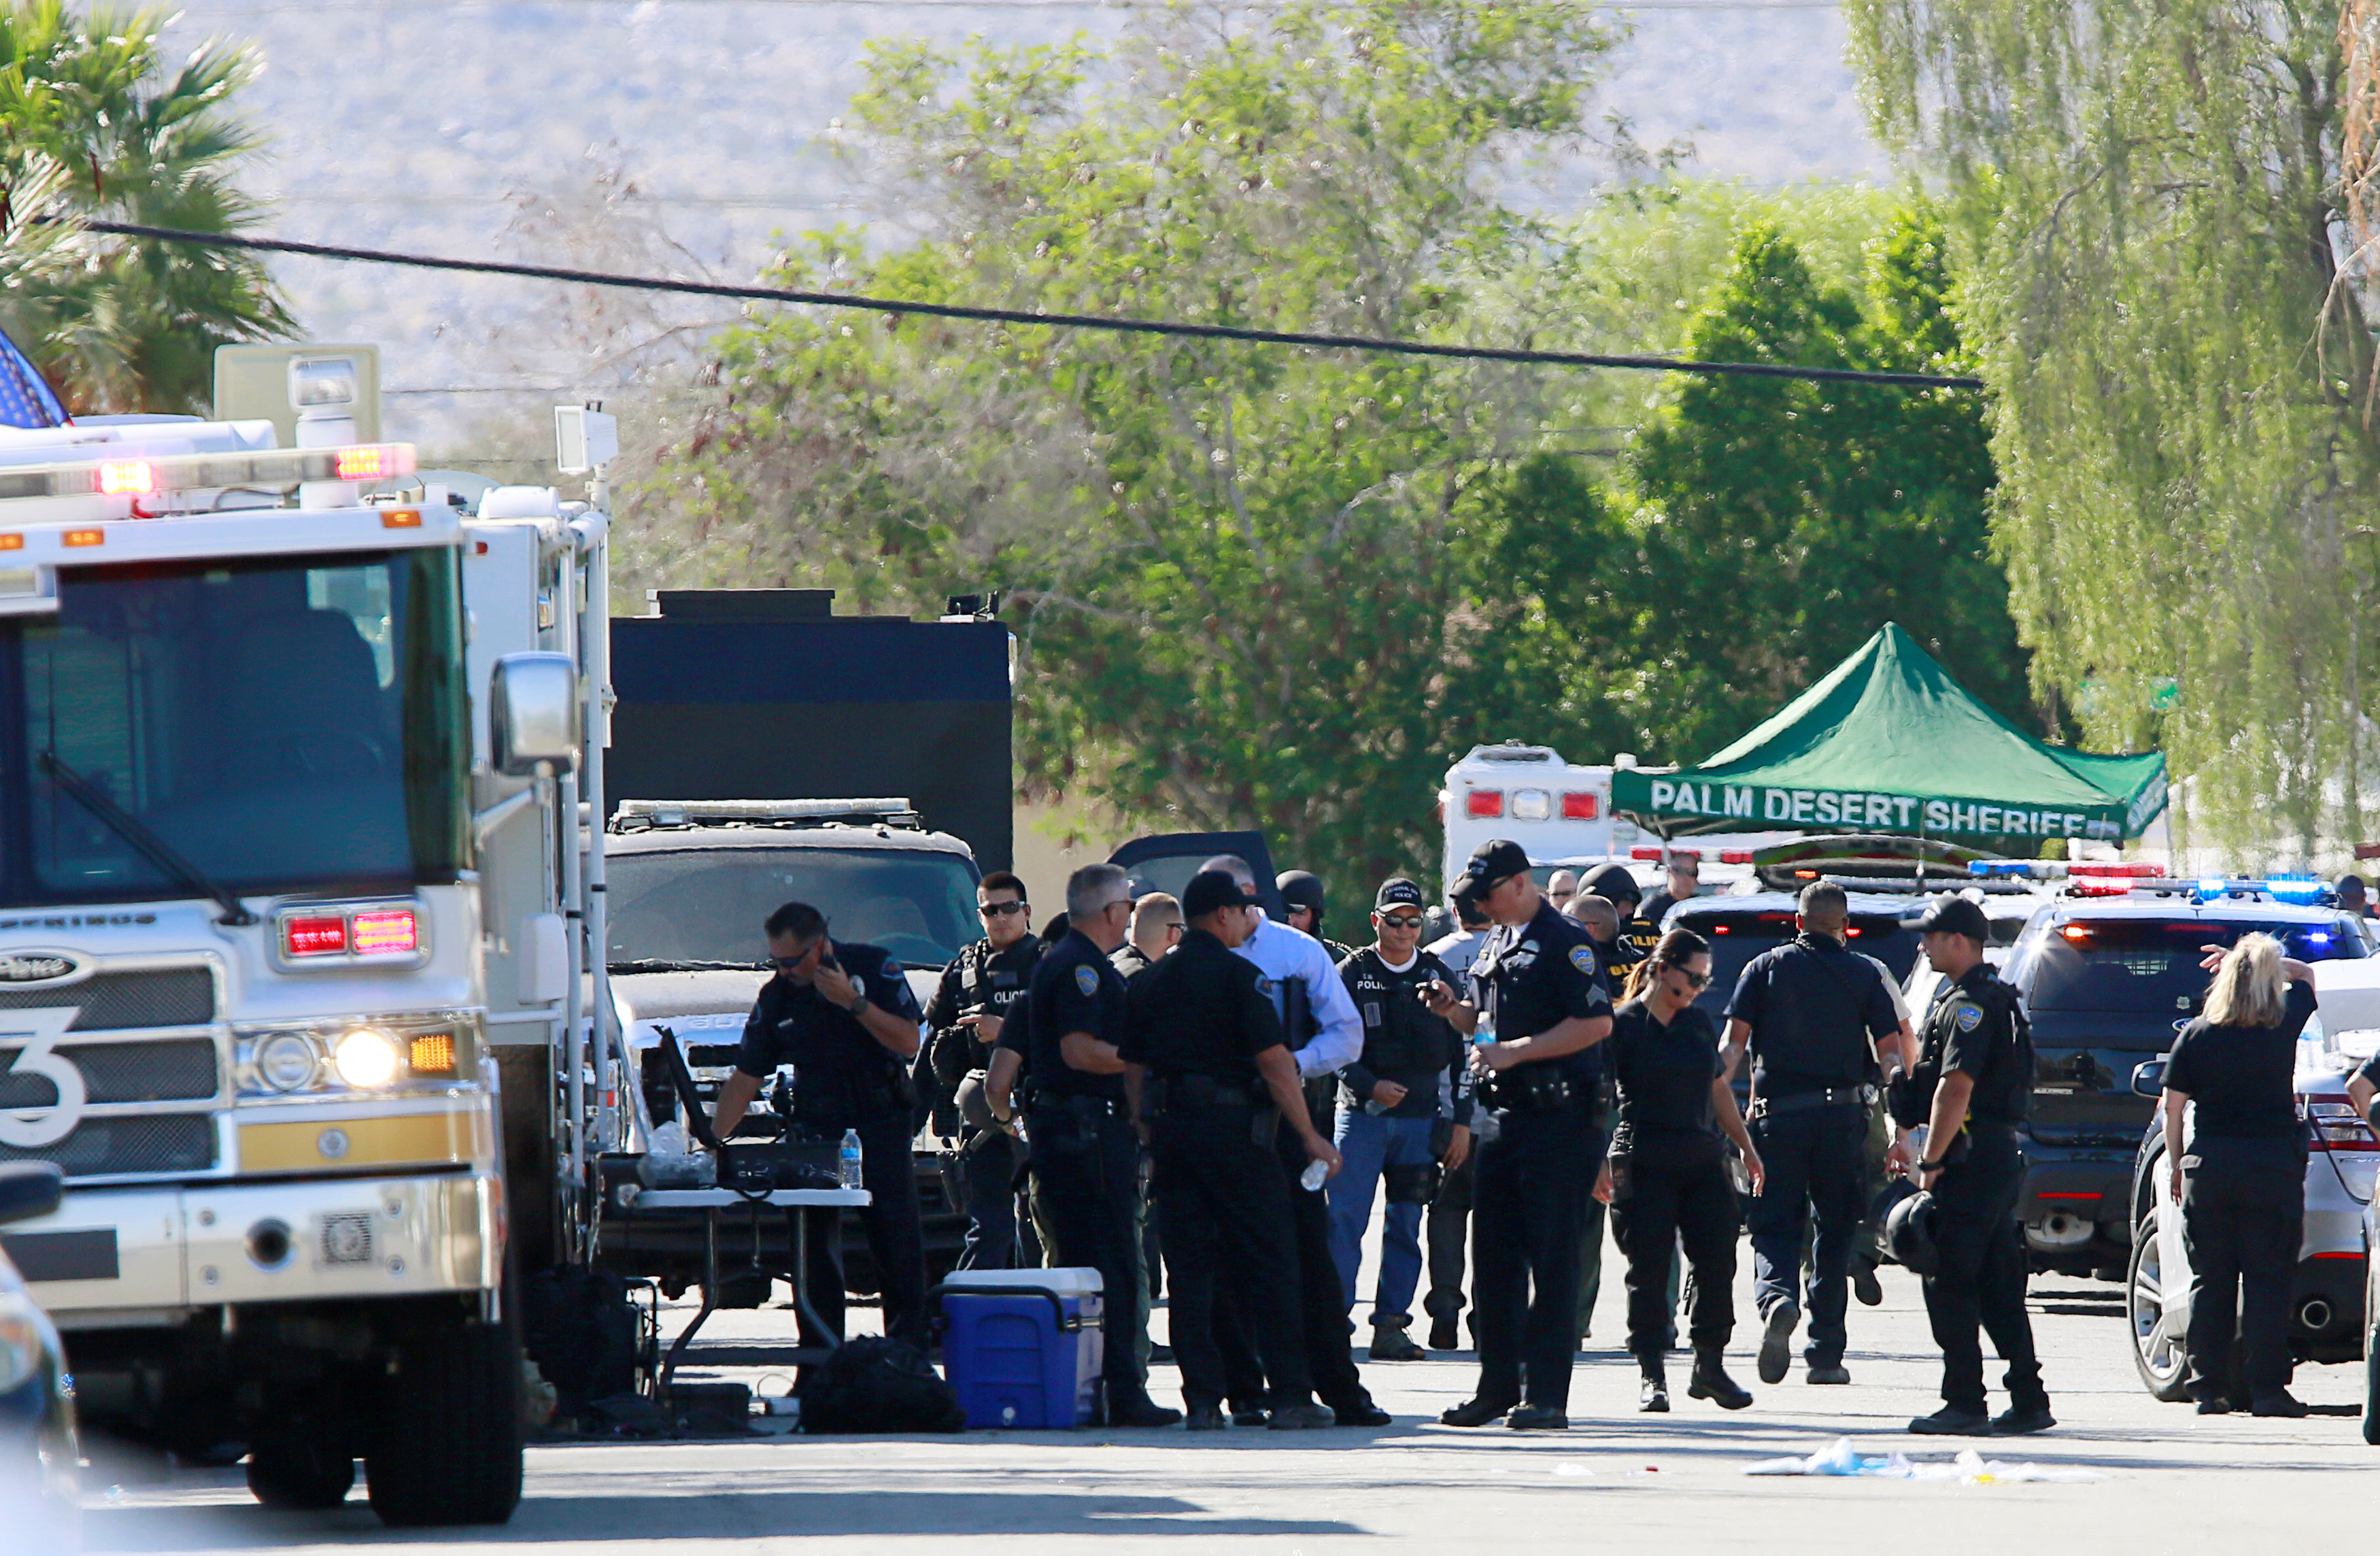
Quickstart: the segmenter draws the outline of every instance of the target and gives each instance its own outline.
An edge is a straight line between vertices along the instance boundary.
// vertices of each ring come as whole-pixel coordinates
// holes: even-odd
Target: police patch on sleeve
[[[1275,991],[1275,984],[1269,978],[1259,975],[1256,980],[1256,989],[1262,995],[1270,998]]]
[[[1984,1015],[1983,1009],[1977,1004],[1968,1003],[1961,1005],[1954,1017],[1955,1024],[1961,1032],[1972,1032],[1979,1026]]]
[[[1596,975],[1596,963],[1593,952],[1588,946],[1580,945],[1572,948],[1568,955],[1572,965],[1581,973],[1591,978]]]
[[[1095,968],[1087,965],[1076,966],[1075,973],[1075,980],[1080,992],[1087,997],[1096,994],[1099,985],[1099,977]]]

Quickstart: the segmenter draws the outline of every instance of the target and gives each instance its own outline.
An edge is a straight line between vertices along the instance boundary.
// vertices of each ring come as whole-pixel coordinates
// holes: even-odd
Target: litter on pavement
[[[1917,1461],[1899,1452],[1879,1455],[1859,1453],[1850,1438],[1839,1438],[1828,1447],[1803,1457],[1791,1456],[1761,1461],[1746,1466],[1743,1473],[1755,1476],[1856,1477],[1931,1481],[1959,1481],[1969,1484],[2012,1482],[2083,1482],[2106,1478],[2099,1471],[2075,1466],[1985,1461],[1972,1449],[1961,1451],[1951,1461]]]

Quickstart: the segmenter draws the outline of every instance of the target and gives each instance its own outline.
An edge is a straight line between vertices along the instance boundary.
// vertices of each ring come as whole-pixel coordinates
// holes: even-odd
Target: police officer
[[[1149,1400],[1137,1343],[1147,1326],[1140,1302],[1139,1243],[1140,1142],[1127,1106],[1120,1044],[1123,1032],[1125,984],[1108,958],[1123,942],[1132,902],[1123,869],[1101,862],[1075,870],[1065,887],[1070,931],[1035,967],[1029,992],[1028,1069],[1033,1079],[1026,1126],[1036,1186],[1049,1222],[1053,1265],[1099,1270],[1107,1318],[1102,1358],[1109,1425],[1161,1428],[1180,1421],[1181,1415]]]
[[[1172,950],[1184,934],[1183,916],[1178,900],[1167,893],[1152,892],[1141,895],[1134,904],[1128,942],[1118,948],[1111,960],[1128,982]]]
[[[1847,950],[1848,902],[1842,889],[1821,881],[1800,893],[1796,939],[1756,956],[1743,970],[1728,1007],[1727,1062],[1730,1079],[1748,1047],[1755,1064],[1750,1131],[1767,1168],[1767,1187],[1748,1207],[1757,1302],[1765,1325],[1755,1369],[1763,1383],[1779,1383],[1789,1368],[1791,1339],[1801,1319],[1803,1246],[1813,1211],[1817,1225],[1808,1287],[1807,1379],[1814,1384],[1848,1384],[1843,1360],[1850,1263],[1866,1209],[1868,1118],[1876,1065],[1899,1049],[1900,1021],[1877,965]]]
[[[1645,921],[1640,912],[1644,893],[1628,867],[1615,862],[1592,873],[1582,887],[1585,893],[1602,897],[1611,903],[1619,918],[1618,940],[1630,951],[1629,965],[1647,958],[1653,952],[1658,940],[1658,925]]]
[[[1633,944],[1620,938],[1623,914],[1609,898],[1584,890],[1573,895],[1561,911],[1585,927],[1597,956],[1597,981],[1615,1007],[1621,1002],[1623,989],[1633,969],[1645,960]],[[1591,1196],[1585,1208],[1581,1238],[1581,1270],[1573,1343],[1582,1345],[1590,1333],[1592,1314],[1598,1299],[1606,1234],[1607,1203],[1601,1196]],[[1597,1108],[1597,1126],[1608,1139],[1616,1127],[1619,1105],[1611,1074],[1607,1064]]]
[[[1471,1153],[1457,1163],[1444,1163],[1425,1220],[1429,1288],[1423,1306],[1431,1321],[1427,1345],[1430,1350],[1452,1350],[1459,1346],[1459,1320],[1464,1303],[1468,1232],[1477,1151],[1492,1127],[1492,1118],[1475,1103],[1471,1111]],[[1425,947],[1455,975],[1451,981],[1461,1002],[1477,1007],[1470,973],[1490,926],[1466,893],[1457,893],[1451,899],[1455,929]],[[1443,1104],[1451,1110],[1453,1100],[1451,1086]]]
[[[1285,922],[1292,928],[1320,942],[1336,964],[1354,953],[1354,948],[1324,936],[1323,928],[1327,898],[1324,883],[1314,874],[1298,869],[1281,872],[1275,881],[1285,909]]]
[[[770,916],[763,927],[775,976],[764,985],[747,1019],[734,1074],[722,1085],[714,1110],[714,1129],[722,1140],[739,1124],[766,1078],[786,1063],[796,1068],[794,1118],[804,1129],[832,1140],[856,1130],[861,1142],[863,1183],[872,1200],[861,1214],[872,1258],[880,1272],[886,1334],[923,1349],[928,1345],[923,1242],[911,1147],[915,1097],[908,1065],[918,1051],[920,1014],[900,966],[880,947],[832,942],[825,916],[809,905],[789,901]],[[806,1346],[830,1346],[843,1339],[844,1288],[837,1211],[804,1212],[812,1217],[805,1285],[829,1333],[815,1333],[805,1313],[800,1322]]]
[[[2026,1264],[2016,1211],[2025,1175],[2025,1159],[2015,1131],[2029,1110],[2034,1062],[2030,1028],[2015,991],[1983,959],[1990,927],[1979,906],[1961,897],[1943,897],[1932,904],[1918,924],[1924,953],[1943,979],[1926,1017],[1920,1056],[1912,1075],[1895,1086],[1896,1112],[1903,1124],[1927,1123],[1925,1149],[1908,1177],[1934,1198],[1937,1269],[1923,1282],[1932,1332],[1944,1355],[1943,1409],[1910,1423],[1911,1432],[1938,1435],[2010,1435],[2041,1431],[2055,1425],[2040,1373],[2025,1303]],[[2004,1361],[2011,1407],[1997,1418],[1988,1418],[1979,1323]]]
[[[1018,876],[1003,871],[986,876],[976,892],[985,937],[964,946],[946,968],[926,1012],[934,1078],[954,1097],[960,1115],[957,1173],[969,1222],[957,1269],[1009,1269],[1015,1264],[1017,1236],[1014,1184],[1021,1156],[1019,1143],[990,1113],[983,1079],[1006,1019],[1024,992],[1043,949],[1032,931],[1024,886]]]
[[[1318,1133],[1332,1128],[1338,1072],[1361,1055],[1363,1024],[1327,947],[1318,939],[1258,912],[1252,914],[1250,933],[1234,950],[1262,973],[1305,1087],[1310,1122]],[[1299,1180],[1306,1163],[1293,1139],[1277,1139],[1282,1168],[1288,1176],[1300,1274],[1299,1294],[1307,1362],[1317,1395],[1344,1426],[1384,1426],[1393,1418],[1376,1405],[1365,1389],[1348,1344],[1347,1310],[1331,1246],[1328,1199],[1324,1188],[1306,1189]],[[1236,1376],[1252,1353],[1230,1330],[1245,1328],[1242,1300],[1235,1291],[1222,1303],[1225,1353]],[[1248,896],[1257,895],[1253,868],[1237,856],[1218,856],[1201,868],[1223,870]],[[1244,1401],[1245,1391],[1235,1387],[1232,1398]]]
[[[1126,1088],[1154,1150],[1161,1240],[1172,1282],[1170,1321],[1191,1430],[1219,1429],[1225,1424],[1220,1406],[1231,1388],[1213,1331],[1218,1276],[1226,1273],[1244,1297],[1239,1306],[1270,1384],[1269,1426],[1277,1430],[1328,1427],[1333,1415],[1314,1402],[1299,1309],[1296,1246],[1289,1205],[1290,1187],[1271,1142],[1276,1131],[1293,1137],[1305,1158],[1337,1171],[1339,1154],[1311,1124],[1296,1069],[1257,968],[1232,953],[1253,926],[1255,896],[1224,872],[1201,870],[1186,886],[1182,901],[1189,930],[1180,946],[1132,983],[1123,1044]]]
[[[1339,969],[1365,1026],[1363,1056],[1343,1070],[1333,1137],[1345,1164],[1329,1188],[1332,1250],[1347,1310],[1355,1305],[1363,1236],[1369,1223],[1376,1187],[1386,1185],[1386,1210],[1368,1353],[1374,1362],[1427,1359],[1407,1332],[1423,1259],[1419,1230],[1440,1160],[1458,1168],[1469,1153],[1470,1089],[1464,1039],[1476,1014],[1461,1004],[1454,1021],[1427,1008],[1434,985],[1454,990],[1458,975],[1419,947],[1425,901],[1416,883],[1394,877],[1379,887],[1372,918],[1376,942],[1342,961]]]
[[[1481,1374],[1475,1397],[1441,1415],[1448,1425],[1479,1427],[1502,1416],[1515,1428],[1566,1428],[1583,1221],[1594,1175],[1605,1145],[1594,1120],[1602,1067],[1595,1049],[1611,1030],[1611,1003],[1597,980],[1596,954],[1583,926],[1556,911],[1531,877],[1526,853],[1513,842],[1496,839],[1472,855],[1462,882],[1495,926],[1474,968],[1474,984],[1485,993],[1481,1018],[1494,1038],[1476,1043],[1471,1059],[1499,1135],[1480,1147],[1474,1189],[1475,1316]],[[1452,991],[1441,991],[1433,1009],[1452,1017]]]

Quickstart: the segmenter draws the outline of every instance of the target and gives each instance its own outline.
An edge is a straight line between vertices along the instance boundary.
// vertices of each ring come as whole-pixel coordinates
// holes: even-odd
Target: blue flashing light
[[[2197,883],[2197,891],[2204,895],[2220,895],[2225,892],[2227,883],[2222,878],[2200,878]]]
[[[1973,877],[1998,877],[2030,876],[2034,868],[2027,861],[1999,861],[1972,860],[1968,868]]]
[[[2301,938],[2307,944],[2327,945],[2333,937],[2327,931],[2313,930],[2305,933]]]

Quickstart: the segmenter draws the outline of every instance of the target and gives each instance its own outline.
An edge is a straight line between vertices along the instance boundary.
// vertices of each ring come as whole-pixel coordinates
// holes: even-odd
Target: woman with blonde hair
[[[2186,1338],[2191,1389],[2202,1416],[2232,1410],[2229,1358],[2236,1333],[2250,1410],[2257,1416],[2303,1416],[2307,1407],[2289,1393],[2289,1308],[2302,1232],[2305,1150],[2295,1102],[2295,1044],[2316,1006],[2310,966],[2285,955],[2273,936],[2250,932],[2228,949],[2208,945],[2204,966],[2214,974],[2203,1014],[2185,1026],[2169,1056],[2164,1080],[2164,1134],[2172,1197],[2180,1207],[2184,1242],[2197,1282]],[[2194,1102],[2194,1115],[2185,1140],[2184,1109]]]

